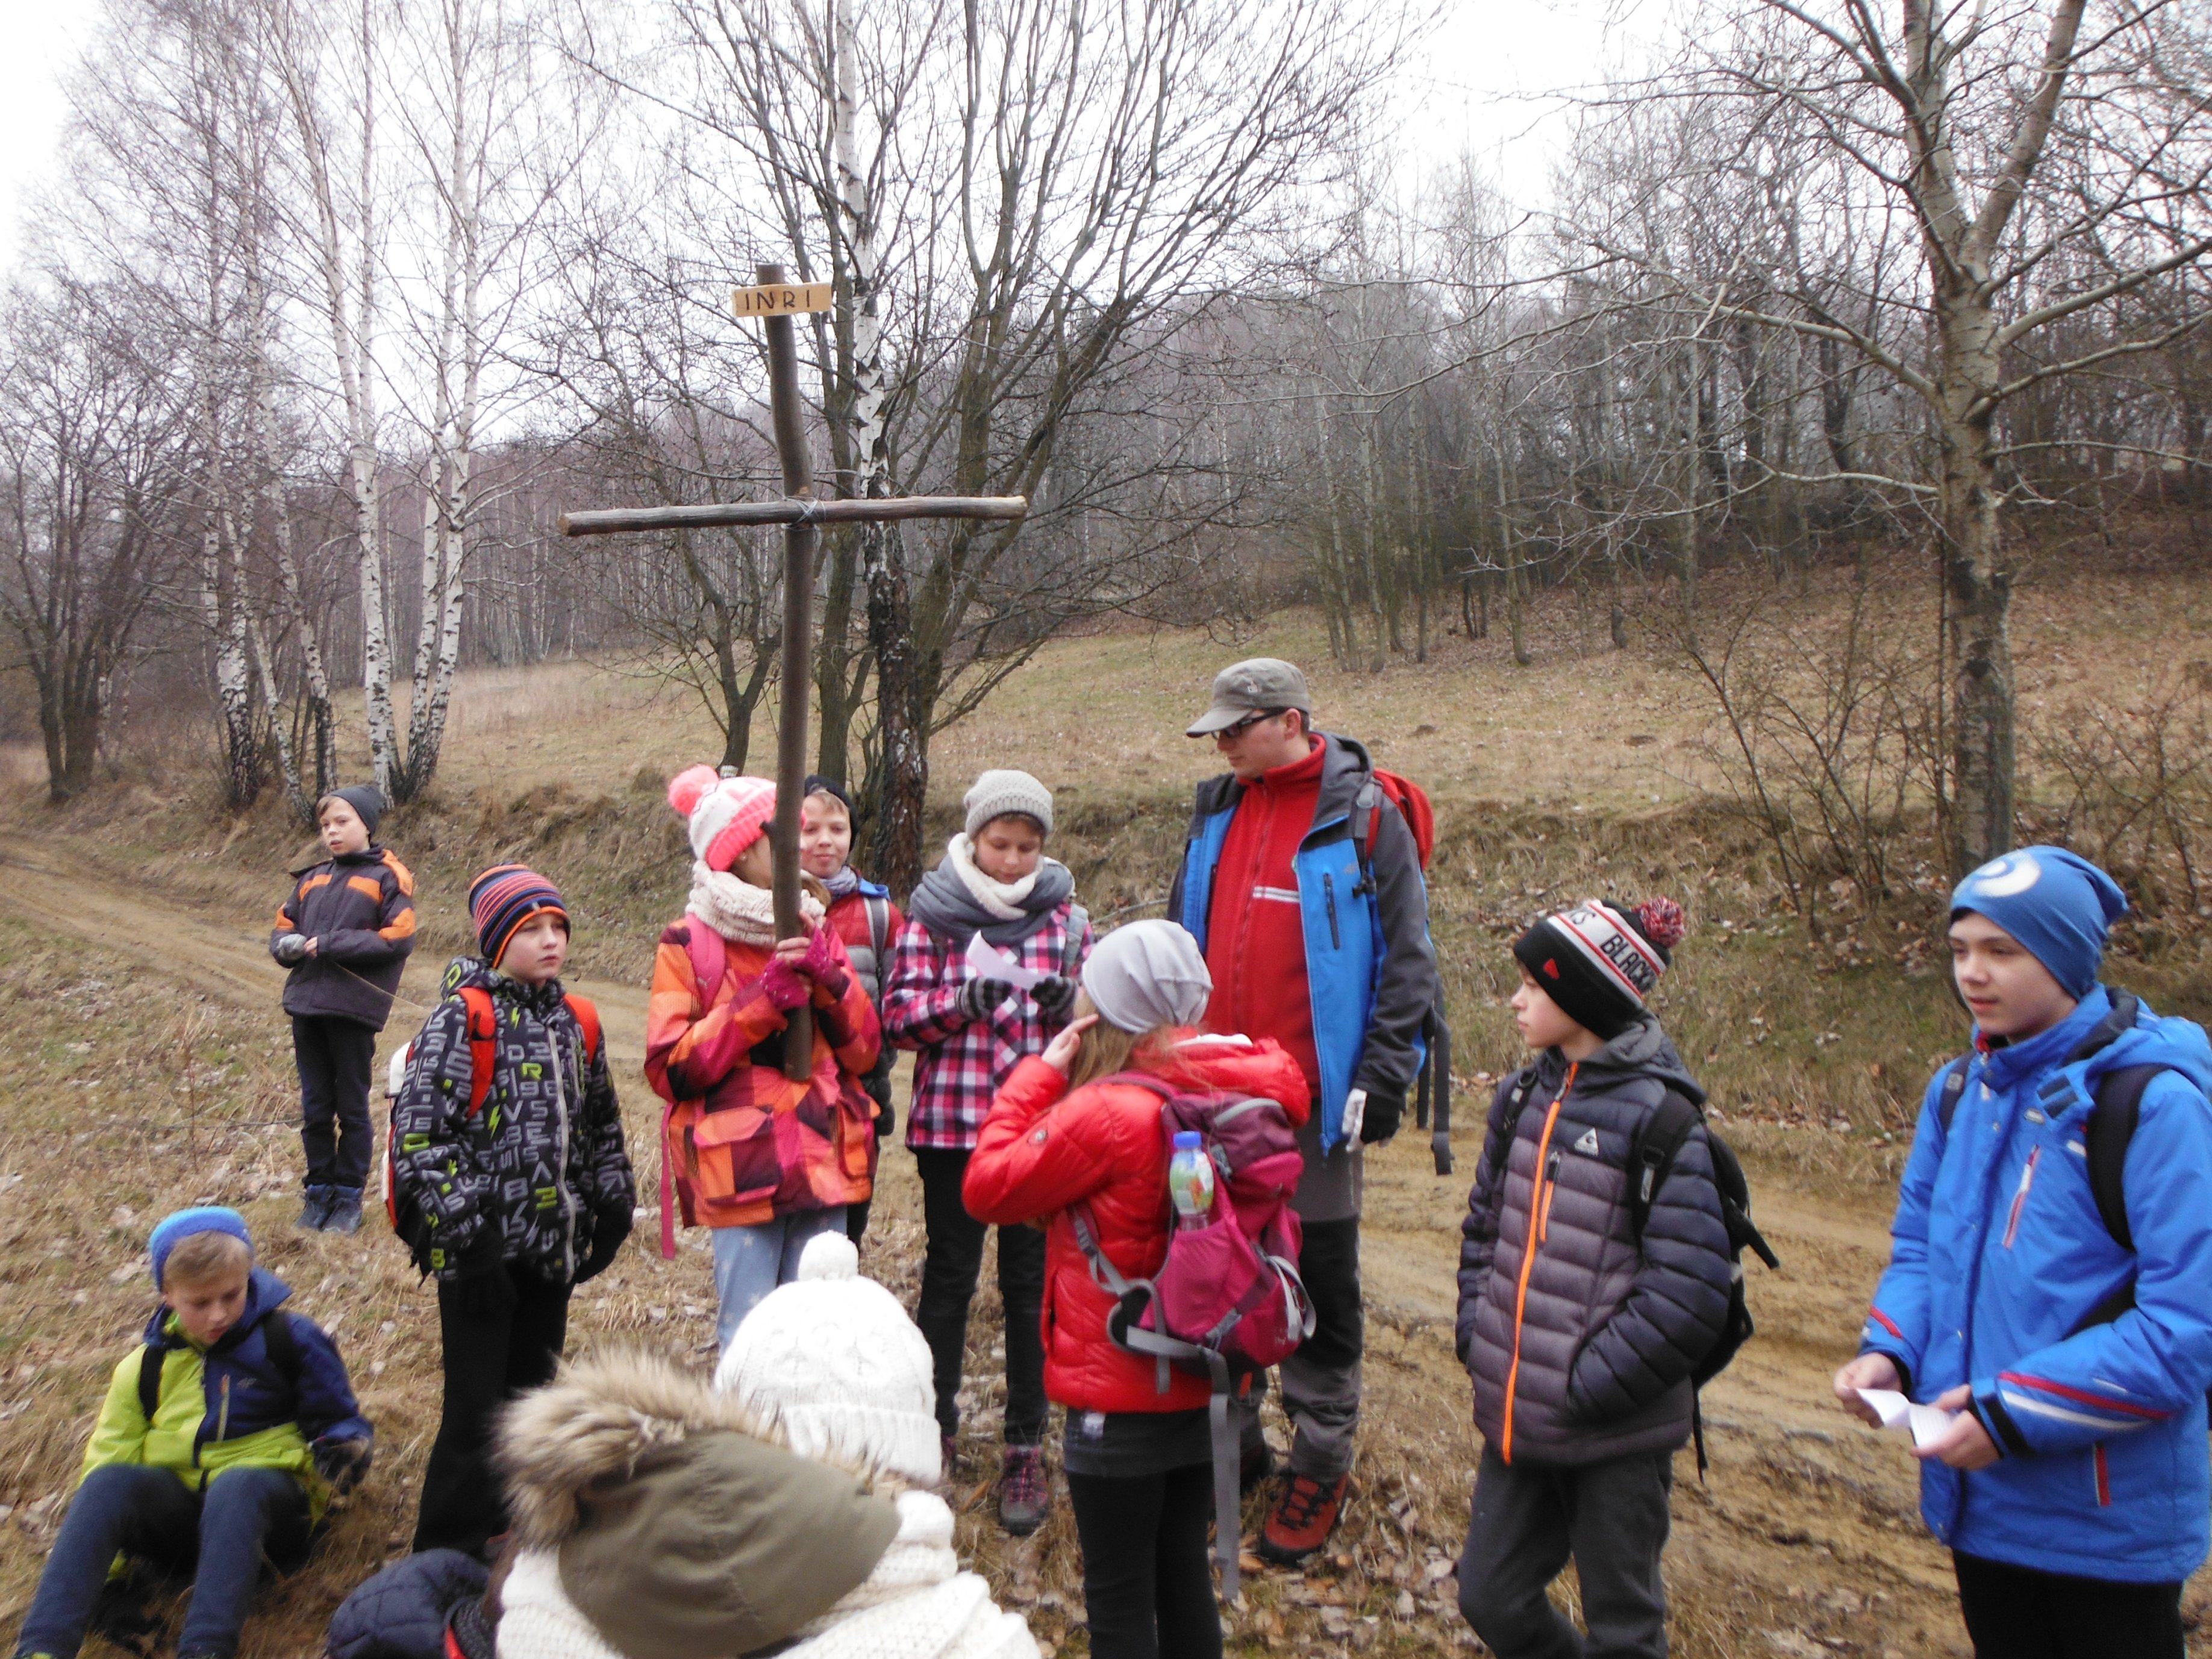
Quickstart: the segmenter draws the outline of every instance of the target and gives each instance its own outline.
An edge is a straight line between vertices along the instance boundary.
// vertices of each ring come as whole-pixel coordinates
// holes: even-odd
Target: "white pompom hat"
[[[857,1249],[842,1231],[818,1234],[805,1247],[797,1279],[765,1296],[743,1320],[720,1360],[714,1385],[749,1408],[781,1423],[793,1449],[805,1457],[870,1467],[927,1486],[941,1477],[939,1426],[935,1418],[932,1353],[921,1332],[886,1287],[859,1274]]]

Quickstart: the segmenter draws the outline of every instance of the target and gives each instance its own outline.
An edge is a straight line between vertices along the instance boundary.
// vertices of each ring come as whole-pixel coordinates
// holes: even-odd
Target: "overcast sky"
[[[1439,163],[1472,148],[1508,197],[1526,204],[1540,196],[1556,122],[1543,116],[1554,104],[1541,94],[1589,82],[1608,63],[1631,57],[1670,0],[1448,0],[1449,10],[1431,43],[1416,57],[1405,83],[1403,118],[1395,122],[1419,163]],[[55,147],[67,114],[58,82],[90,23],[93,7],[58,0],[0,0],[0,270],[12,264],[22,240],[21,217],[36,183],[52,174]]]

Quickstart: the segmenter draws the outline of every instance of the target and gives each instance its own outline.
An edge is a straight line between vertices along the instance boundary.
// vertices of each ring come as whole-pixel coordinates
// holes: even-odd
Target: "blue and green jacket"
[[[1910,1398],[1926,1403],[1963,1382],[2002,1458],[1972,1474],[1923,1463],[1923,1516],[1940,1542],[1977,1558],[2055,1573],[2139,1583],[2185,1580],[2206,1557],[2212,1496],[2205,1392],[2212,1373],[2212,1047],[2197,1024],[2141,1010],[2135,1026],[2087,1060],[2071,1058],[2113,1006],[2100,986],[2057,1027],[2019,1042],[1994,1048],[1978,1039],[1947,1130],[1940,1109],[1943,1073],[1929,1083],[1893,1228],[1893,1252],[1864,1325],[1862,1352],[1887,1354],[1904,1373]],[[2118,1066],[2163,1065],[2146,1087],[2122,1176],[2133,1252],[2120,1246],[2100,1218],[2090,1182],[2085,1128],[2100,1076]],[[2098,1321],[2131,1282],[2135,1304],[2114,1319]]]
[[[215,1346],[203,1349],[184,1335],[174,1314],[163,1306],[149,1320],[142,1341],[117,1365],[82,1461],[79,1480],[103,1465],[137,1465],[168,1469],[197,1490],[228,1468],[263,1468],[288,1471],[302,1480],[318,1518],[330,1494],[314,1466],[313,1448],[319,1443],[371,1438],[372,1428],[359,1410],[345,1367],[331,1338],[309,1319],[277,1311],[291,1291],[274,1273],[253,1268],[245,1313]],[[300,1364],[296,1383],[270,1355],[265,1328],[271,1318],[289,1319]],[[164,1349],[156,1404],[150,1420],[141,1407],[140,1379],[147,1345]]]

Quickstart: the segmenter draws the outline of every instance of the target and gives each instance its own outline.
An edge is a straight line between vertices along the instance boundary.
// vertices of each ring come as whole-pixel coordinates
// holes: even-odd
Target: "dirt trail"
[[[52,843],[0,832],[0,910],[10,910],[40,927],[114,946],[127,941],[149,941],[191,982],[234,1006],[264,1012],[277,1005],[287,971],[267,953],[267,917],[258,915],[233,923],[170,902],[145,884],[126,887]],[[611,1060],[632,1070],[643,1062],[647,994],[642,987],[594,979],[574,979],[568,988],[593,1000],[601,1012]],[[444,962],[434,953],[417,953],[407,962],[394,1018],[380,1042],[380,1060],[410,1036],[435,1000]]]
[[[1793,1188],[1771,1170],[1755,1174],[1759,1222],[1784,1262],[1779,1273],[1750,1266],[1748,1291],[1759,1335],[1704,1397],[1713,1468],[1701,1485],[1687,1455],[1678,1461],[1674,1527],[1668,1562],[1679,1650],[1748,1659],[1842,1653],[1888,1659],[1967,1653],[1947,1559],[1917,1521],[1916,1468],[1902,1446],[1850,1423],[1829,1401],[1828,1377],[1854,1346],[1867,1296],[1887,1258],[1887,1191],[1843,1200]],[[1457,1173],[1434,1176],[1425,1136],[1409,1133],[1371,1156],[1362,1260],[1370,1311],[1363,1478],[1379,1483],[1391,1468],[1426,1472],[1441,1503],[1425,1549],[1455,1554],[1465,1524],[1465,1486],[1474,1450],[1467,1381],[1451,1348],[1458,1235],[1475,1148],[1463,1132]],[[52,936],[113,946],[152,941],[162,958],[154,969],[265,1018],[274,1012],[284,972],[266,954],[264,919],[195,908],[58,847],[0,832],[0,908]],[[919,1203],[909,1158],[887,1156],[878,1203],[884,1267],[904,1285],[919,1248]],[[599,1003],[625,1091],[642,1060],[646,994],[637,986],[586,979],[575,986]],[[410,962],[384,1050],[404,1040],[434,997],[441,962],[430,953]],[[1444,1640],[1462,1640],[1445,1582],[1433,1605]],[[2205,1600],[2201,1578],[2185,1604],[2193,1613]]]

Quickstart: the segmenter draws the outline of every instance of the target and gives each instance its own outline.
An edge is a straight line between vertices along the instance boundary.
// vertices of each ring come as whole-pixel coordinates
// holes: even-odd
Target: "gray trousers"
[[[1584,1466],[1508,1465],[1486,1443],[1474,1493],[1470,1528],[1459,1566],[1459,1606],[1472,1627],[1499,1659],[1665,1659],[1668,1650],[1665,1600],[1660,1564],[1669,1527],[1672,1454],[1640,1454]],[[1587,1639],[1552,1606],[1546,1590],[1571,1557],[1577,1569]]]
[[[1289,1465],[1292,1473],[1327,1485],[1350,1472],[1360,1411],[1364,1330],[1358,1252],[1358,1218],[1305,1223],[1299,1272],[1316,1310],[1316,1331],[1278,1370],[1283,1404],[1295,1430]],[[1246,1446],[1256,1445],[1261,1437],[1258,1407],[1261,1393],[1256,1390],[1241,1407],[1240,1430]]]

